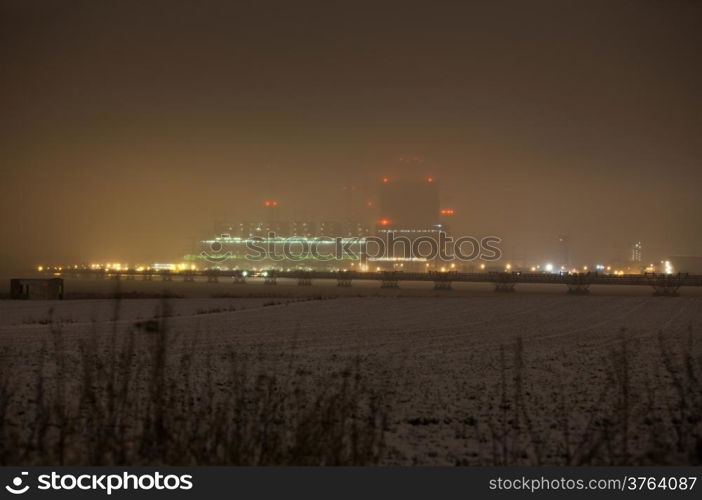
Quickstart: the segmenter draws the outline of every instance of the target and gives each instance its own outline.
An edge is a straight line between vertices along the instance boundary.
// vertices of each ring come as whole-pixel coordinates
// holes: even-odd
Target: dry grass
[[[384,432],[387,417],[380,396],[365,386],[358,363],[329,375],[324,386],[296,366],[293,354],[275,362],[272,369],[270,360],[241,355],[233,351],[206,353],[204,365],[195,363],[195,346],[182,346],[169,335],[167,303],[148,330],[131,329],[126,335],[118,335],[117,327],[107,336],[96,335],[79,343],[77,351],[68,349],[59,324],[52,325],[52,342],[37,354],[34,379],[21,389],[32,392],[30,398],[17,398],[17,374],[5,366],[0,383],[0,462],[8,465],[65,465],[72,464],[103,465],[201,464],[270,465],[365,465],[379,463],[384,453]]]
[[[540,390],[528,382],[524,349],[521,339],[517,339],[510,364],[504,346],[501,351],[501,382],[488,399],[490,417],[483,422],[470,421],[471,431],[464,431],[463,436],[468,439],[476,439],[484,444],[475,460],[458,462],[462,465],[473,463],[497,465],[702,465],[702,356],[695,354],[693,331],[691,327],[684,340],[658,336],[657,357],[639,356],[639,345],[622,330],[620,338],[611,351],[602,361],[603,378],[595,391],[596,396],[585,405],[577,404],[579,392],[586,389],[584,381],[566,387],[555,379],[547,390]]]

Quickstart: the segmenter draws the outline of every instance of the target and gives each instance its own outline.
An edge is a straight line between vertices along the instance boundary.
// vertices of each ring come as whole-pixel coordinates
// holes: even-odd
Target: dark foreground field
[[[311,287],[306,293],[284,287],[264,297],[245,297],[99,300],[91,299],[44,302],[0,301],[0,458],[4,464],[447,464],[702,464],[702,359],[699,332],[702,327],[702,296],[671,298],[617,293],[579,297],[556,293],[493,294],[486,291],[408,296],[336,296],[327,289]]]

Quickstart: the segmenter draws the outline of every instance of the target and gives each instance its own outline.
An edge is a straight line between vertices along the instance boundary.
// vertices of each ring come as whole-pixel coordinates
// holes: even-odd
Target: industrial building
[[[439,184],[433,176],[420,179],[394,179],[384,176],[379,185],[379,205],[380,213],[375,229],[376,234],[388,242],[386,257],[377,259],[376,268],[388,268],[408,270],[423,270],[435,264],[434,259],[425,259],[420,256],[421,250],[419,242],[433,240],[438,246],[440,233],[448,231],[447,221],[455,214],[455,209],[440,207]],[[409,241],[409,246],[405,243]]]
[[[187,256],[193,260],[205,259],[225,267],[249,268],[256,264],[260,267],[331,268],[426,270],[432,263],[413,254],[411,245],[386,245],[381,254],[369,255],[366,239],[371,236],[380,237],[385,241],[402,237],[405,241],[414,242],[421,238],[439,241],[439,233],[447,231],[447,223],[455,212],[452,208],[441,208],[439,194],[439,184],[434,177],[401,179],[392,179],[385,177],[378,182],[377,201],[367,201],[365,205],[375,213],[375,221],[370,223],[348,218],[344,220],[290,220],[281,215],[281,204],[276,200],[264,200],[261,209],[261,219],[252,221],[239,221],[216,224],[216,237],[199,242],[203,251],[196,255]],[[341,243],[348,245],[359,258],[342,258],[332,261],[318,258],[271,260],[258,261],[254,264],[247,256],[253,243],[278,251],[283,245],[304,247],[315,246],[322,249],[331,244],[332,238],[340,238]]]
[[[381,217],[379,223],[382,228],[399,230],[406,229],[422,229],[436,228],[439,221],[440,211],[438,182],[431,177],[421,180],[408,180],[404,179],[396,180],[384,177],[379,187]]]

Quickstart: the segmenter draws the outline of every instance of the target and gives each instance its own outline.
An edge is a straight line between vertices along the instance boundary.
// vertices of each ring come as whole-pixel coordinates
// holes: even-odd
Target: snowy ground
[[[234,349],[241,351],[295,351],[298,362],[315,369],[346,364],[358,356],[367,377],[382,386],[392,413],[388,439],[395,451],[390,462],[440,464],[494,462],[496,417],[505,367],[514,367],[516,339],[521,338],[524,346],[524,372],[532,417],[542,427],[552,427],[567,412],[571,417],[575,429],[597,399],[613,361],[612,354],[625,336],[638,352],[631,365],[638,385],[654,376],[659,333],[674,346],[692,330],[696,339],[702,324],[702,296],[695,292],[678,298],[650,297],[650,290],[595,290],[591,296],[572,296],[551,287],[526,289],[510,294],[496,294],[484,285],[438,293],[428,288],[389,291],[363,286],[339,291],[333,286],[307,287],[177,283],[172,293],[191,285],[189,298],[169,299],[171,331],[201,353]],[[50,322],[59,323],[66,338],[81,338],[117,326],[117,331],[128,331],[137,322],[157,315],[163,303],[157,298],[121,300],[117,311],[114,301],[103,299],[67,300],[54,302],[0,301],[0,347],[30,355],[49,337]],[[648,429],[639,429],[632,440],[643,442]],[[213,288],[220,295],[237,295],[244,298],[213,298]],[[561,414],[555,416],[556,400],[560,400]],[[550,450],[548,456],[561,452]]]

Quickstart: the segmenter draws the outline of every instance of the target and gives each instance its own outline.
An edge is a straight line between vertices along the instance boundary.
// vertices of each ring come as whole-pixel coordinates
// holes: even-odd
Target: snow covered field
[[[468,464],[507,462],[575,463],[579,442],[605,419],[627,418],[625,447],[632,456],[644,455],[656,425],[673,435],[675,429],[665,415],[670,394],[663,387],[670,377],[662,368],[661,345],[680,354],[689,349],[688,340],[692,337],[694,354],[699,355],[699,332],[702,327],[702,297],[693,293],[678,298],[650,297],[650,290],[634,290],[630,296],[619,290],[586,296],[571,296],[551,288],[497,295],[486,287],[437,293],[432,290],[393,291],[394,295],[361,287],[337,291],[335,287],[270,287],[248,285],[234,289],[240,294],[264,291],[267,296],[238,298],[197,297],[168,299],[170,333],[183,345],[201,354],[232,349],[238,352],[294,352],[297,364],[320,375],[321,385],[328,370],[344,366],[359,358],[364,377],[383,391],[390,414],[387,437],[391,450],[387,463]],[[0,348],[20,359],[29,359],[51,336],[50,330],[58,325],[66,339],[77,339],[114,330],[124,334],[138,323],[163,313],[160,298],[119,300],[105,300],[67,300],[54,302],[0,301]],[[631,394],[624,418],[621,412],[622,375]],[[643,412],[662,412],[650,422],[628,413]],[[683,451],[673,461],[688,463],[691,459]],[[232,285],[204,285],[224,291],[232,292]]]

